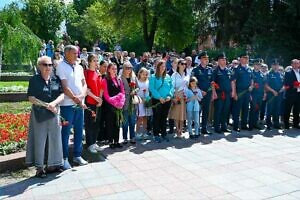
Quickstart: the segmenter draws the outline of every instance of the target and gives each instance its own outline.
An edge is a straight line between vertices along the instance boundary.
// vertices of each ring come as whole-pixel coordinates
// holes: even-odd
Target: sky
[[[3,9],[4,7],[4,6],[8,5],[13,2],[21,2],[17,0],[0,0],[0,9]]]

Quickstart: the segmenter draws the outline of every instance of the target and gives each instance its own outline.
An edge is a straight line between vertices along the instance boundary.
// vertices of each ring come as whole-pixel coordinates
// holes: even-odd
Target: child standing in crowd
[[[149,72],[146,68],[142,67],[139,71],[138,73],[138,77],[137,84],[139,88],[137,95],[143,99],[143,103],[138,104],[136,112],[138,118],[137,119],[136,131],[137,133],[137,138],[142,138],[146,139],[147,137],[146,130],[147,132],[147,117],[152,115],[152,110],[151,108],[147,108],[147,103],[150,99],[149,86],[149,79],[148,81]]]
[[[102,105],[102,83],[101,85],[102,79],[97,72],[98,62],[98,57],[94,54],[92,54],[88,56],[88,69],[84,71],[84,73],[87,85],[88,90],[87,91],[87,95],[85,99],[86,105],[89,109],[85,109],[84,114],[85,128],[86,138],[86,142],[89,152],[94,153],[96,153],[101,150],[99,146],[96,143],[96,142],[98,135],[99,123],[96,123],[96,109]]]
[[[201,108],[200,103],[201,99],[203,98],[201,90],[197,87],[197,80],[195,77],[191,77],[189,83],[188,87],[185,91],[187,99],[187,104],[186,108],[187,114],[188,127],[189,135],[191,139],[200,137],[199,136],[199,113]],[[193,136],[192,129],[192,125],[193,121],[194,123],[195,134]]]
[[[173,97],[174,89],[172,84],[172,80],[168,74],[166,74],[166,63],[164,60],[160,60],[157,65],[156,72],[155,74],[151,75],[151,76],[149,80],[149,89],[151,93],[152,97],[152,101],[153,105],[158,105],[155,107],[153,107],[153,131],[154,137],[156,142],[161,142],[161,138],[160,138],[159,134],[161,134],[163,140],[168,142],[169,140],[166,135],[167,135],[166,130],[166,121],[169,111],[171,103],[171,98]]]
[[[103,81],[104,99],[107,103],[106,104],[106,110],[107,110],[105,123],[106,121],[106,130],[110,130],[109,140],[110,144],[109,146],[113,149],[117,147],[120,148],[123,146],[119,143],[119,131],[122,120],[122,109],[124,105],[125,101],[125,94],[123,82],[116,76],[117,74],[117,67],[115,63],[109,63],[107,69],[107,75]]]
[[[131,144],[135,144],[135,123],[136,121],[135,106],[132,101],[132,97],[136,92],[136,77],[134,72],[133,71],[133,67],[129,61],[125,61],[123,65],[123,71],[122,69],[121,79],[124,85],[125,97],[125,103],[123,109],[123,114],[124,120],[122,125],[123,133],[123,144],[127,144],[128,143],[127,139],[128,129],[129,127],[130,141]]]

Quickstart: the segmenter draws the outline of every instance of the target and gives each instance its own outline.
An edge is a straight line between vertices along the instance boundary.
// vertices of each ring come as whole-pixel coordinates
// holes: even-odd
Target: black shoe
[[[116,142],[115,147],[120,148],[124,147],[119,143],[117,143]]]
[[[271,130],[273,129],[269,126],[267,126],[267,130]]]
[[[230,130],[226,128],[227,129],[221,129],[221,131],[226,132],[231,132],[231,130]]]
[[[47,175],[44,169],[40,169],[42,170],[38,170],[37,169],[36,174],[35,176],[39,178],[46,178],[47,176]]]
[[[257,125],[256,124],[253,128],[260,130],[262,130],[262,127],[261,127]]]
[[[238,128],[233,128],[233,131],[240,132],[240,129]]]
[[[191,139],[195,139],[196,138],[195,135],[189,135],[190,140]]]
[[[247,130],[250,129],[246,126],[242,126],[241,129],[243,130]]]
[[[299,124],[298,126],[293,126],[293,128],[298,129],[300,129],[300,128]]]
[[[212,133],[206,130],[204,130],[200,132],[203,134],[206,135],[211,135]]]
[[[115,149],[116,147],[116,145],[114,144],[109,144],[109,146],[111,149]]]
[[[193,136],[195,137],[193,138],[198,139],[200,136],[200,134],[198,134]]]

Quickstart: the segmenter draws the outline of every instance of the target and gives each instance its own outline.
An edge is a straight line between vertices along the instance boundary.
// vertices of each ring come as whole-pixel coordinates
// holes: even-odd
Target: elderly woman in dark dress
[[[29,82],[28,92],[27,92],[29,100],[33,105],[29,124],[29,129],[26,153],[26,164],[33,165],[37,168],[36,176],[42,178],[46,177],[46,172],[56,172],[61,171],[61,167],[63,163],[61,135],[60,118],[58,114],[59,110],[59,106],[58,105],[64,98],[60,79],[52,73],[53,65],[50,57],[44,56],[39,58],[37,63],[39,71],[39,73],[31,78]],[[44,167],[45,163],[44,162],[45,156],[47,159],[46,168]],[[45,155],[46,151],[49,155]]]

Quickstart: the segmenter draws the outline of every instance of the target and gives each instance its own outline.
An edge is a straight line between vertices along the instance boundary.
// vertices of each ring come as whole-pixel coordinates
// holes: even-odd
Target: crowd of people
[[[158,143],[170,140],[172,136],[179,139],[183,138],[186,130],[191,139],[197,140],[201,134],[210,135],[212,129],[217,135],[232,131],[238,133],[241,129],[251,131],[255,129],[264,129],[260,121],[265,120],[266,129],[290,129],[290,114],[293,109],[292,127],[299,130],[300,60],[293,59],[290,66],[283,69],[275,59],[270,68],[262,61],[257,62],[249,67],[249,56],[246,52],[230,63],[223,52],[215,58],[210,58],[206,50],[199,53],[193,51],[191,56],[179,55],[175,52],[145,52],[138,60],[135,56],[135,52],[122,51],[120,45],[114,53],[107,53],[96,47],[89,54],[85,48],[80,49],[77,43],[73,45],[67,45],[54,51],[53,55],[41,54],[37,63],[39,73],[30,80],[28,91],[29,101],[33,104],[30,121],[27,148],[26,162],[37,166],[37,177],[45,177],[48,172],[64,170],[72,168],[69,162],[69,138],[71,130],[74,134],[73,163],[80,165],[88,164],[81,156],[83,147],[82,142],[85,133],[86,147],[91,154],[100,152],[99,142],[109,145],[110,149],[121,148],[129,143],[133,145],[139,140],[152,140]],[[120,128],[122,128],[122,139],[120,142]],[[47,156],[46,168],[44,161]],[[232,130],[227,126],[232,125]],[[46,146],[48,150],[44,154]]]

